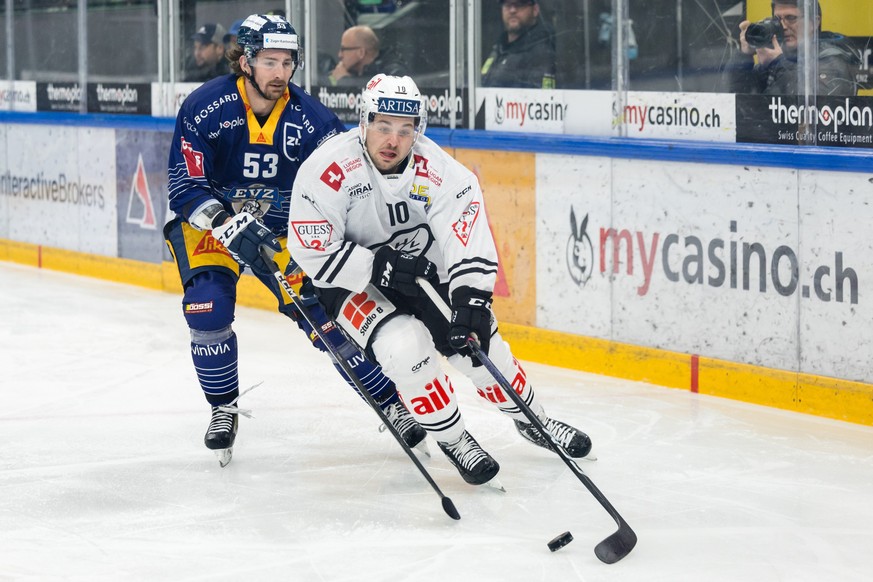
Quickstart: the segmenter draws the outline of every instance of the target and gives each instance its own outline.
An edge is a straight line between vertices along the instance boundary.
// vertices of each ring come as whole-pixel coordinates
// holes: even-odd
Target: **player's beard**
[[[262,90],[267,97],[271,100],[276,100],[281,97],[288,85],[287,81],[283,82],[281,79],[274,79],[266,83],[262,88]]]

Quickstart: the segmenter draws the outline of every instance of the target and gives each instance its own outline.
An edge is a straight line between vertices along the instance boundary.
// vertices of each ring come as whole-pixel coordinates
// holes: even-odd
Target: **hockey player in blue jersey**
[[[209,81],[190,94],[178,113],[168,164],[169,208],[177,215],[165,225],[164,234],[177,265],[184,289],[183,312],[190,330],[192,358],[199,382],[213,413],[203,442],[217,453],[222,467],[230,461],[238,425],[239,380],[237,339],[232,327],[238,278],[246,266],[277,296],[279,311],[294,320],[311,339],[316,336],[272,276],[272,268],[261,257],[261,249],[267,249],[283,273],[301,294],[315,323],[323,329],[335,347],[345,340],[314,297],[301,291],[305,278],[287,252],[286,240],[291,191],[299,166],[320,143],[346,129],[334,114],[290,80],[302,63],[297,33],[284,16],[250,15],[239,29],[237,46],[227,54],[233,73]],[[398,399],[394,385],[378,367],[363,357],[348,362],[409,446],[419,445],[426,435]]]

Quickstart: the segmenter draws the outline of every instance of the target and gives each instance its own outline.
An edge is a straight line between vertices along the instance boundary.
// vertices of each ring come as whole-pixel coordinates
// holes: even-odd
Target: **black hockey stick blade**
[[[320,327],[313,322],[306,308],[292,286],[281,273],[270,256],[261,248],[261,255],[266,264],[273,267],[273,276],[325,347],[329,351],[348,378],[352,381],[360,394],[377,415],[434,491],[441,499],[442,506],[447,515],[453,519],[460,520],[460,515],[450,498],[445,495],[390,421],[372,396],[366,389],[349,364],[347,358],[330,341],[322,332]]]
[[[559,444],[554,439],[540,420],[516,392],[510,383],[482,349],[478,341],[473,335],[467,338],[467,345],[473,354],[481,363],[528,420],[540,433],[554,451],[616,522],[620,528],[596,546],[595,553],[600,560],[608,564],[614,563],[625,557],[633,548],[637,541],[636,534],[604,495]],[[416,281],[425,293],[447,320],[451,322],[451,310],[430,283],[419,276]]]
[[[453,519],[458,520],[462,519],[458,511],[449,497],[443,495],[442,500],[442,506],[447,515]]]
[[[636,544],[637,540],[636,534],[600,490],[596,486],[587,474],[583,472],[569,455],[555,441],[539,419],[515,391],[512,386],[486,354],[482,351],[479,342],[471,336],[468,340],[468,345],[473,353],[486,368],[527,418],[537,429],[550,445],[552,449],[565,463],[595,498],[617,523],[619,529],[599,543],[595,548],[595,554],[603,563],[612,564],[624,558],[633,548]]]
[[[637,537],[634,531],[627,524],[622,519],[618,530],[599,543],[595,548],[594,552],[598,559],[607,564],[612,564],[617,562],[629,554],[635,546],[637,542]]]

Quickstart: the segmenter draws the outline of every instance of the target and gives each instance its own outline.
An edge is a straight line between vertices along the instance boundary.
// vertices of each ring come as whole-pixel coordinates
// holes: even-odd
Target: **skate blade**
[[[219,449],[214,451],[218,459],[219,463],[222,468],[226,466],[231,462],[232,458],[233,451],[232,447],[227,449]]]
[[[431,454],[428,446],[426,440],[422,440],[421,442],[416,445],[416,446],[412,448],[428,458],[431,458]]]
[[[493,489],[502,493],[506,493],[506,490],[502,484],[500,480],[494,477],[487,482],[483,484],[489,488]]]

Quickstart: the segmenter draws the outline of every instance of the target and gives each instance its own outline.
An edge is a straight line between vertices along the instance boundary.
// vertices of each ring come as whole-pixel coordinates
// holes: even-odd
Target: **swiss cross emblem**
[[[474,201],[467,207],[457,222],[453,226],[454,233],[464,246],[466,246],[470,237],[473,228],[478,218],[480,211],[480,202]]]
[[[181,138],[181,149],[185,162],[188,174],[191,177],[204,177],[205,175],[203,164],[203,153],[193,149],[192,145],[183,138]]]
[[[345,177],[343,172],[339,165],[334,161],[324,172],[321,176],[320,180],[333,189],[333,190],[338,192],[341,187]]]

